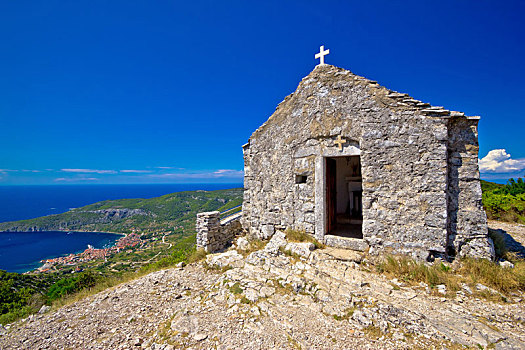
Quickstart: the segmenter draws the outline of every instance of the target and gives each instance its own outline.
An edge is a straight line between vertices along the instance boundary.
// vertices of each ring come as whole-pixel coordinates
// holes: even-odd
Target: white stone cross
[[[330,49],[324,50],[324,45],[321,46],[320,47],[320,52],[316,54],[315,55],[315,59],[316,59],[320,58],[320,62],[319,65],[324,65],[324,56],[329,54],[330,53]]]
[[[339,151],[342,151],[343,147],[342,145],[347,142],[346,141],[346,140],[341,138],[341,134],[340,136],[339,134],[335,142],[334,140],[334,143],[338,145],[339,149]]]

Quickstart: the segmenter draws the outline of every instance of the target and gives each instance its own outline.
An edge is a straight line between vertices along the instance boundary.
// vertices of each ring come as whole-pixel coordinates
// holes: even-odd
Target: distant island
[[[0,232],[68,231],[108,232],[126,234],[135,232],[143,234],[163,232],[168,234],[178,232],[193,225],[197,211],[216,210],[226,210],[241,204],[243,191],[241,188],[224,190],[208,191],[203,190],[179,192],[148,199],[130,199],[108,200],[73,209],[64,213],[30,219],[0,223]]]

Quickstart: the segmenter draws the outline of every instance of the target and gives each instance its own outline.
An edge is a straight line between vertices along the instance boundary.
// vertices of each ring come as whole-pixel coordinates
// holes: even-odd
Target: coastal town
[[[101,259],[106,259],[114,254],[118,253],[127,248],[132,248],[144,245],[145,241],[141,239],[139,234],[135,233],[131,233],[117,240],[112,247],[97,249],[90,245],[83,252],[55,258],[41,260],[42,266],[33,272],[45,273],[49,272],[60,266],[73,266],[78,264]]]

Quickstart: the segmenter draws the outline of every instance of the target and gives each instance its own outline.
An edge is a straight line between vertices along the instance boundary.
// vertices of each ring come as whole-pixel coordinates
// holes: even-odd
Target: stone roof
[[[282,114],[282,110],[288,102],[292,100],[299,95],[302,90],[311,86],[311,84],[317,83],[319,88],[326,86],[337,89],[346,86],[359,84],[368,87],[369,96],[382,106],[387,107],[393,110],[407,110],[416,111],[420,114],[430,117],[450,118],[455,117],[463,117],[469,119],[479,119],[479,116],[467,116],[462,112],[448,110],[441,106],[433,106],[429,103],[423,102],[412,97],[406,93],[401,93],[387,88],[378,84],[379,82],[356,75],[350,71],[336,66],[324,64],[316,66],[309,75],[303,78],[294,92],[286,97],[276,108],[276,111],[270,116],[268,120],[255,131],[250,138],[254,137],[263,130],[268,123],[278,122],[276,116]],[[247,144],[242,147],[249,145]]]

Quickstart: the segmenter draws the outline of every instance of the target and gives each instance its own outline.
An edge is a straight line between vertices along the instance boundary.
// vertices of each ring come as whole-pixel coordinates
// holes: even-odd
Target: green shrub
[[[499,220],[511,222],[525,223],[525,183],[521,177],[517,181],[510,179],[506,185],[500,185],[481,180],[482,189],[483,193],[482,197],[483,205],[489,219]]]
[[[46,275],[24,275],[16,273],[10,273],[0,269],[0,324],[10,323],[21,317],[25,317],[34,312],[38,311],[41,306],[47,301],[46,297],[37,291],[44,290],[53,283],[54,277]]]
[[[67,278],[63,278],[54,283],[47,291],[47,296],[49,301],[53,301],[62,297],[66,295],[72,294],[80,291],[84,289],[90,288],[96,285],[97,279],[91,271],[89,271],[80,273],[76,276]]]
[[[6,281],[2,281],[0,284],[0,314],[11,312],[22,307],[26,305],[34,292],[31,288],[24,287],[19,289],[15,288],[15,281],[11,279]]]
[[[0,324],[3,325],[14,322],[15,321],[21,318],[24,318],[37,311],[31,307],[26,305],[9,312],[0,315]]]

